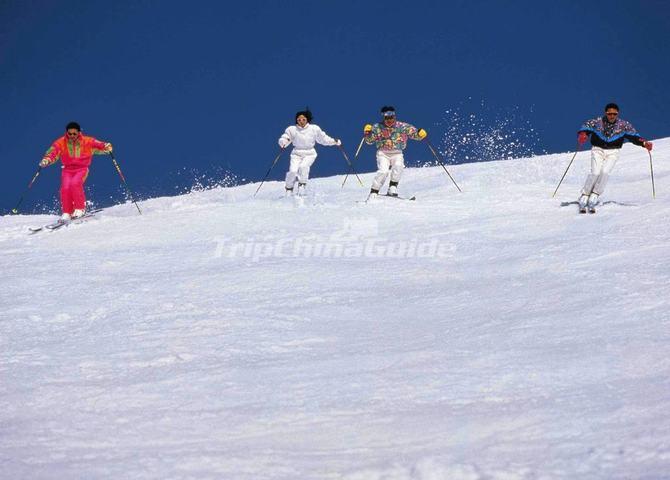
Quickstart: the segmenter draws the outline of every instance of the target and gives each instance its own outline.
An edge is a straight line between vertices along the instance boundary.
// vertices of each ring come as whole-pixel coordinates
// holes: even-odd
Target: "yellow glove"
[[[369,135],[371,132],[373,128],[373,126],[369,124],[366,124],[364,127],[364,133],[365,135]]]
[[[419,128],[417,133],[419,138],[422,140],[426,138],[427,137],[427,133],[423,128]]]
[[[113,151],[113,147],[111,143],[105,143],[105,152],[109,152],[108,153]]]
[[[49,166],[49,160],[48,158],[44,158],[39,162],[39,166],[43,168]]]

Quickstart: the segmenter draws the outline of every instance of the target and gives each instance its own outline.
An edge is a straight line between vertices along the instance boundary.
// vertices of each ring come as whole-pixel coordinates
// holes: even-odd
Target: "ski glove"
[[[363,132],[364,130],[364,135],[366,135],[366,136],[371,134],[373,128],[372,125],[368,124],[367,123],[364,127]]]
[[[44,158],[39,162],[39,166],[42,168],[49,166],[49,159],[45,158]]]
[[[105,152],[110,153],[113,151],[113,147],[111,143],[105,143]]]
[[[334,147],[335,146],[341,146],[342,144],[341,140],[339,139],[335,139]]]
[[[422,140],[426,138],[427,136],[427,131],[422,128],[420,128],[417,133],[419,138]]]
[[[584,144],[588,139],[588,134],[585,132],[580,132],[578,136],[577,141],[580,146]]]
[[[282,137],[283,138],[280,138],[278,142],[279,146],[283,149],[287,147],[290,143],[290,140],[287,139]]]
[[[643,145],[647,150],[651,152],[653,147],[653,143],[648,141],[645,141]]]

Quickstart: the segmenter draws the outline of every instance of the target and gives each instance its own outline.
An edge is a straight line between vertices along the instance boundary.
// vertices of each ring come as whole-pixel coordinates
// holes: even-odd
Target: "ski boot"
[[[596,213],[596,206],[598,203],[598,199],[599,195],[595,193],[592,193],[589,197],[587,205],[588,211],[590,214]]]
[[[378,199],[379,194],[379,190],[371,189],[369,194],[365,202],[368,203],[368,202],[373,203]]]
[[[580,214],[584,214],[587,213],[587,208],[589,196],[585,194],[584,194],[579,197],[578,201],[579,211]]]
[[[386,195],[396,197],[398,196],[397,190],[397,187],[398,183],[396,182],[390,182],[389,188]]]

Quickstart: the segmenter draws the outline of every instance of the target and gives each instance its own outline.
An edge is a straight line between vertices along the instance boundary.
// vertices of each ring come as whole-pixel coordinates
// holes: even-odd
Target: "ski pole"
[[[127,190],[131,200],[135,205],[141,216],[142,213],[138,205],[134,199],[130,188],[127,183],[118,163],[115,158],[114,154],[110,151],[109,153],[113,163],[124,185]]]
[[[649,157],[650,163],[651,180],[652,184],[652,191],[653,197],[655,200],[655,186],[654,182],[653,165],[651,151],[648,150]]]
[[[425,138],[426,143],[428,146],[430,150],[436,159],[441,165],[447,174],[458,190],[459,192],[463,192],[462,191],[451,175],[448,171],[443,161],[441,160],[432,144],[426,139]]]
[[[365,139],[365,135],[361,140],[357,149],[354,157],[354,161],[356,161]],[[342,185],[342,189],[343,188],[346,182],[350,172],[349,171],[346,175]],[[360,183],[360,178],[359,181]]]
[[[577,148],[570,161],[566,169],[557,186],[552,196],[552,198],[554,198],[559,188],[568,172],[568,171],[572,164],[576,156],[579,151],[579,145],[577,145]]]
[[[254,198],[270,174],[271,171],[282,155],[285,149],[285,147],[281,147],[281,149],[277,156],[276,156],[264,178],[254,194]]]
[[[347,154],[346,153],[346,152],[341,145],[338,145],[338,147],[342,153],[345,159],[349,166],[350,167],[349,172],[353,172],[356,177],[358,180],[361,186],[363,186],[363,183],[356,172],[353,164],[349,159]],[[344,187],[344,182],[343,185]]]
[[[43,167],[39,166],[36,172],[29,183],[27,188],[21,196],[18,202],[11,212],[13,214],[18,214],[18,209],[22,202],[25,196],[28,193],[32,186],[35,181],[40,174]]]

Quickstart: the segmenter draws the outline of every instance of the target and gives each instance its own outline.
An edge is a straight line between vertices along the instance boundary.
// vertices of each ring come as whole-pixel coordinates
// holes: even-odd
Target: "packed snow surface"
[[[141,217],[131,203],[106,209],[89,222],[28,236],[28,227],[50,222],[55,216],[0,217],[0,479],[313,479],[384,480],[670,479],[670,139],[658,141],[653,153],[657,198],[652,200],[649,157],[643,148],[625,145],[596,215],[578,215],[573,204],[589,166],[589,153],[579,153],[555,199],[550,197],[571,157],[571,153],[448,167],[464,193],[458,192],[441,167],[406,169],[400,194],[418,196],[415,202],[384,198],[364,204],[373,173],[361,175],[365,188],[352,176],[312,179],[305,200],[284,199],[282,182],[268,181],[254,199],[258,183],[143,201]],[[411,144],[407,156],[425,155],[421,145]],[[372,170],[368,150],[359,168]],[[281,178],[281,163],[271,178]]]

